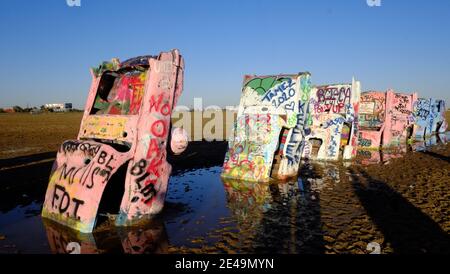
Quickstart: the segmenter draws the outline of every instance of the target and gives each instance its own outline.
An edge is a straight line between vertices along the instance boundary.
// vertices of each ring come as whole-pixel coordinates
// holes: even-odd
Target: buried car
[[[422,141],[426,138],[434,134],[444,133],[448,127],[448,123],[445,119],[445,101],[443,100],[428,98],[420,98],[414,103],[413,118],[414,118],[415,130],[414,138],[419,141]]]
[[[414,135],[414,125],[412,119],[413,106],[417,98],[417,93],[410,94],[396,93],[391,89],[386,92],[379,92],[375,91],[363,92],[360,99],[360,106],[358,115],[359,119],[359,129],[358,146],[362,148],[371,149],[377,149],[381,147],[390,147],[404,144]]]
[[[82,232],[91,232],[95,227],[100,203],[105,189],[119,169],[125,170],[124,178],[119,181],[122,187],[122,196],[119,213],[115,220],[116,225],[121,226],[129,225],[158,213],[162,210],[164,203],[171,166],[166,159],[171,128],[171,113],[182,91],[184,62],[178,50],[167,51],[155,56],[140,56],[120,63],[118,59],[114,59],[110,62],[105,62],[97,68],[91,70],[92,82],[86,104],[84,114],[77,139],[65,141],[60,147],[51,172],[42,212],[42,216]],[[186,146],[180,146],[180,138],[174,138],[175,142],[174,150],[180,153]]]
[[[307,159],[328,160],[339,160],[339,158],[346,160],[354,158],[357,153],[358,113],[360,94],[360,82],[353,79],[351,83],[345,84],[325,85],[314,87],[311,94],[309,109],[311,116],[311,132],[306,138],[305,147],[303,153],[303,157]]]
[[[311,90],[310,73],[300,73],[292,75],[258,76],[245,76],[243,85],[241,98],[236,121],[232,135],[229,139],[229,145],[223,167],[222,177],[250,181],[265,182],[272,178],[283,179],[296,176],[299,168],[304,142],[308,103]]]

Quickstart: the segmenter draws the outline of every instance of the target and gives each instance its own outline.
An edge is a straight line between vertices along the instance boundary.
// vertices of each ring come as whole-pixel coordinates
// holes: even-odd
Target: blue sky
[[[52,102],[72,102],[77,107],[83,108],[90,83],[89,68],[117,56],[122,60],[139,55],[154,54],[174,48],[179,48],[185,59],[185,85],[180,104],[192,106],[194,97],[202,97],[205,105],[238,105],[243,74],[272,74],[311,71],[313,84],[350,82],[353,75],[362,82],[362,90],[383,90],[390,88],[406,92],[418,91],[421,96],[444,98],[450,106],[449,80],[450,76],[450,0],[381,0],[381,7],[369,7],[365,0],[324,0],[296,1],[247,0],[211,1],[189,0],[182,1],[118,0],[81,0],[81,7],[69,7],[64,0],[2,0],[0,6],[0,107],[19,105],[37,106]]]

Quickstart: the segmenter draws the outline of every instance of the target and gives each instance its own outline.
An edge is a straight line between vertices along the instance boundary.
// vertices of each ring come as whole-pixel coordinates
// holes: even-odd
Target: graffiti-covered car
[[[433,134],[438,133],[442,133],[446,131],[448,124],[445,118],[445,101],[443,100],[428,98],[419,98],[414,104],[413,116],[415,125],[415,139],[421,141]]]
[[[356,156],[357,152],[358,113],[360,94],[360,82],[353,79],[351,84],[322,85],[313,88],[311,94],[309,109],[311,117],[310,133],[306,138],[307,141],[303,152],[303,157],[307,159],[327,160],[350,159]]]
[[[378,91],[363,92],[360,99],[359,120],[359,129],[358,146],[364,148],[375,148],[395,146],[404,144],[413,136],[414,126],[412,116],[414,103],[417,99],[417,93],[410,94],[396,93],[391,89],[386,92],[376,92]]]
[[[84,113],[77,139],[65,141],[60,148],[52,169],[43,207],[42,216],[83,232],[91,232],[96,224],[98,209],[105,189],[119,169],[126,170],[124,178],[120,181],[123,191],[119,213],[115,220],[118,226],[128,225],[160,212],[163,206],[171,167],[166,158],[171,127],[171,113],[182,91],[184,62],[178,50],[163,52],[156,56],[141,56],[121,62],[117,59],[103,63],[97,68],[91,70],[92,82],[85,107]]]
[[[385,92],[370,91],[368,92],[362,92],[360,99],[360,104],[358,116],[359,125],[358,142],[358,146],[362,148],[379,148],[381,142],[381,138],[384,128],[385,114],[385,106],[386,96]]]
[[[382,145],[386,147],[404,145],[413,136],[414,124],[412,117],[414,103],[417,99],[417,93],[408,94],[402,93],[396,93],[392,90],[388,90],[386,93],[386,112],[385,129],[383,133]]]
[[[232,134],[229,138],[229,145],[223,167],[222,177],[251,181],[268,181],[272,178],[283,179],[297,175],[301,158],[304,142],[308,105],[311,88],[310,73],[300,73],[293,75],[257,76],[245,76],[243,85],[241,98],[236,121]]]

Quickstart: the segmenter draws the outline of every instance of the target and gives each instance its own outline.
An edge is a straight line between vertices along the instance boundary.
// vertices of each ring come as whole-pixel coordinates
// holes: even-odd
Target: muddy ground
[[[43,221],[39,216],[55,151],[64,139],[75,138],[81,113],[35,115],[21,114],[14,116],[0,116],[1,135],[0,186],[0,253],[52,253],[67,252],[63,244],[73,241],[84,243],[86,253],[118,252],[135,253],[298,253],[330,254],[337,253],[366,254],[372,252],[367,247],[374,246],[381,253],[450,253],[450,143],[438,143],[416,152],[411,148],[395,157],[383,157],[383,161],[364,166],[359,159],[351,163],[337,163],[303,162],[298,180],[262,184],[253,184],[234,181],[222,181],[220,177],[221,166],[226,148],[226,142],[205,143],[199,142],[192,143],[182,157],[170,159],[174,167],[165,208],[159,219],[145,227],[135,228],[125,231],[105,226],[104,231],[81,237],[72,231]],[[50,129],[59,129],[59,134],[49,134]],[[15,121],[16,127],[11,127],[11,121]],[[20,147],[31,149],[19,151]]]

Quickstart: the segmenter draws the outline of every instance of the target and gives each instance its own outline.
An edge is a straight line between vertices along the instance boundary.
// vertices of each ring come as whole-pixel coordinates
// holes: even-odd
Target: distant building
[[[233,111],[237,112],[239,107],[240,106],[226,106],[225,109],[229,111]]]
[[[41,109],[33,108],[30,112],[30,114],[39,114],[43,112]]]
[[[3,111],[7,113],[14,113],[15,111],[13,107],[7,107],[2,109],[4,110]]]
[[[51,104],[46,104],[43,106],[47,109],[51,110],[55,112],[64,112],[72,110],[72,103],[53,103]]]

